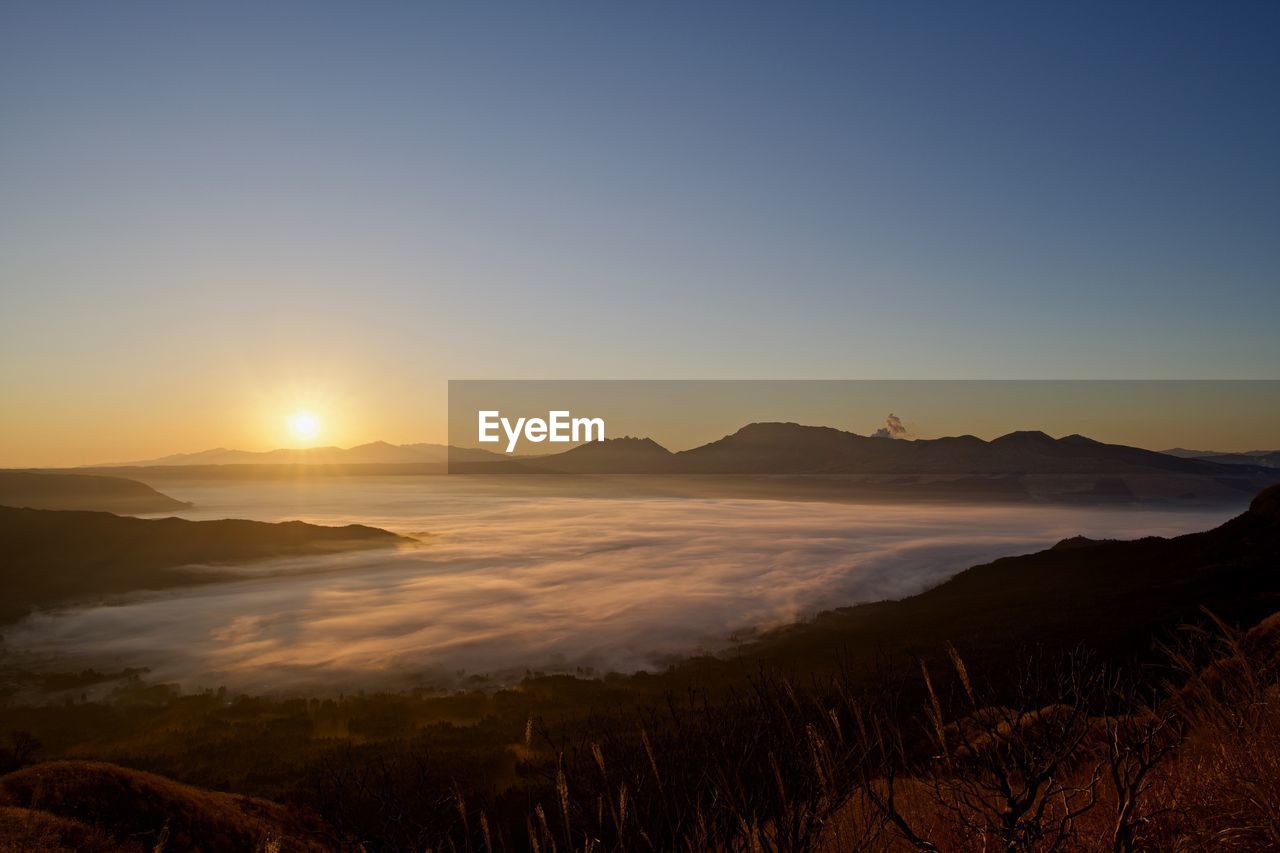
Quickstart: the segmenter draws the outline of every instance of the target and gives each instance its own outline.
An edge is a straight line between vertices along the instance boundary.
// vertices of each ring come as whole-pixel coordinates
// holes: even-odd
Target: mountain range
[[[563,452],[534,456],[512,456],[485,450],[430,443],[395,444],[377,441],[347,448],[333,446],[252,451],[219,448],[137,461],[99,464],[91,468],[129,468],[228,465],[392,465],[453,464],[456,471],[646,474],[670,473],[801,474],[937,474],[941,475],[1148,473],[1215,474],[1237,476],[1246,468],[1255,473],[1280,467],[1280,451],[1223,453],[1176,448],[1161,452],[1100,442],[1077,434],[1055,439],[1041,431],[1016,431],[989,441],[970,435],[916,440],[865,436],[833,428],[777,422],[750,423],[734,433],[693,449],[673,452],[649,438],[624,437],[583,444]]]
[[[1260,466],[1268,468],[1280,468],[1280,450],[1257,450],[1238,452],[1230,452],[1191,450],[1180,448],[1173,448],[1162,452],[1181,458],[1205,460],[1225,464]]]
[[[1267,473],[1263,465],[1245,466],[1163,453],[1128,446],[1103,443],[1077,434],[1056,439],[1040,431],[1018,431],[987,441],[971,435],[918,440],[869,437],[828,427],[773,422],[748,424],[729,436],[692,449],[673,453],[649,438],[625,437],[580,445],[562,453],[520,460],[504,460],[508,471],[566,473],[816,475],[940,475],[947,476],[1140,474],[1230,476]],[[474,470],[502,471],[501,465],[480,465]],[[451,456],[451,462],[464,463],[473,461]]]
[[[623,437],[582,444],[562,452],[539,455],[510,455],[448,445],[371,443],[350,448],[326,447],[258,452],[219,449],[91,469],[150,482],[186,476],[246,478],[359,474],[364,476],[454,474],[503,475],[738,475],[729,477],[683,479],[683,486],[724,496],[793,497],[836,500],[893,499],[1109,502],[1239,503],[1280,479],[1280,467],[1270,467],[1265,453],[1243,459],[1192,455],[1195,451],[1160,452],[1098,441],[1077,434],[1056,438],[1039,431],[1016,431],[988,441],[971,435],[927,439],[908,439],[861,435],[829,427],[783,422],[751,423],[729,435],[692,449],[673,452],[650,438]],[[662,480],[676,488],[677,478]]]
[[[220,448],[190,453],[182,453],[146,460],[102,464],[91,466],[97,468],[122,467],[154,467],[265,464],[283,465],[362,464],[442,464],[452,458],[462,461],[498,460],[505,457],[484,450],[458,448],[440,444],[422,443],[395,445],[382,440],[347,448],[328,446],[296,449],[286,448],[260,452]]]

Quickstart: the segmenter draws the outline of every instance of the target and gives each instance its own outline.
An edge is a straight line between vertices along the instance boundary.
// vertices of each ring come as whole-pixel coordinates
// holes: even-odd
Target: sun
[[[287,416],[289,431],[293,438],[300,442],[308,442],[317,438],[321,430],[321,422],[315,414],[309,411],[301,410]]]

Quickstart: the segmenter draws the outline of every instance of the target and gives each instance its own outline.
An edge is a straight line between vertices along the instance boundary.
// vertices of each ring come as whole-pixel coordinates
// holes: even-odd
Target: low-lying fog
[[[1190,512],[1100,508],[927,505],[895,506],[753,500],[503,496],[500,485],[483,489],[458,477],[312,481],[304,486],[278,483],[164,484],[166,493],[198,504],[186,517],[298,518],[319,523],[367,523],[423,539],[421,547],[256,563],[242,568],[244,580],[160,594],[146,594],[126,603],[32,616],[6,633],[9,647],[64,666],[150,666],[154,677],[194,687],[224,685],[239,689],[322,688],[332,690],[452,681],[461,675],[484,674],[505,680],[532,670],[631,671],[660,664],[664,656],[722,647],[733,632],[785,623],[827,607],[911,595],[977,562],[1043,548],[1073,534],[1114,538],[1181,533],[1213,527],[1234,513],[1228,510]]]

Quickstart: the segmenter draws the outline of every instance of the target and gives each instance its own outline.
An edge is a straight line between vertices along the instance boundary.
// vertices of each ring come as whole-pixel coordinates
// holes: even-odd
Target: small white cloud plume
[[[909,435],[909,431],[904,425],[899,417],[892,413],[887,416],[884,426],[872,433],[872,437],[879,438],[904,438]]]

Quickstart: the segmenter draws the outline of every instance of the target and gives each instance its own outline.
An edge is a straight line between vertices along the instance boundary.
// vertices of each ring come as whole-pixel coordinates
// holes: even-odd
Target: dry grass
[[[1109,700],[1123,699],[1128,713],[1079,718],[1062,704],[1028,712],[1006,707],[983,707],[964,719],[936,726],[940,703],[931,702],[924,715],[938,749],[904,775],[892,771],[864,782],[873,793],[877,809],[846,808],[832,822],[821,846],[826,850],[1114,850],[1280,850],[1280,614],[1242,635],[1221,625],[1215,634],[1200,632],[1186,648],[1169,651],[1175,674],[1151,703],[1136,702],[1133,687],[1113,679],[1106,684]],[[845,842],[849,829],[887,818],[890,830],[863,849]],[[1212,660],[1206,667],[1195,663],[1208,653]]]
[[[57,853],[79,851],[94,853],[127,849],[125,845],[115,841],[100,830],[78,821],[37,810],[11,807],[0,807],[0,853]]]
[[[670,696],[665,706],[603,713],[565,727],[530,718],[510,747],[516,767],[508,787],[486,793],[447,774],[429,749],[385,750],[374,763],[357,749],[344,752],[319,774],[313,804],[325,822],[268,801],[192,788],[155,775],[85,761],[38,764],[0,778],[0,853],[19,850],[348,850],[553,851],[1029,851],[1280,850],[1280,614],[1249,631],[1188,629],[1183,644],[1167,651],[1164,674],[1126,673],[1079,654],[1055,658],[1031,655],[986,682],[954,651],[947,665],[922,668],[918,691],[838,677],[802,686],[761,673],[748,687],[730,694]]]
[[[318,850],[324,848],[308,840],[318,829],[288,809],[268,801],[200,789],[151,774],[95,762],[60,761],[35,765],[0,777],[0,802],[5,837],[24,839],[16,849],[117,849],[207,851],[278,849],[283,850]]]

